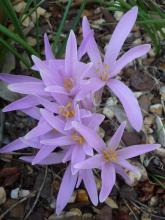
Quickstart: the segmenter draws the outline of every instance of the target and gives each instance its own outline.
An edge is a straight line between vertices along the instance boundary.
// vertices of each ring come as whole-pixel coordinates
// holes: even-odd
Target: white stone
[[[0,205],[5,203],[6,199],[6,192],[4,188],[2,187],[0,187]]]
[[[155,105],[151,105],[150,108],[150,112],[151,112],[160,116],[161,116],[163,107],[162,104],[153,104]]]
[[[13,199],[18,199],[19,197],[19,190],[21,189],[17,188],[15,189],[13,189],[10,194],[10,197]]]
[[[22,198],[27,196],[31,193],[30,192],[29,190],[21,189],[19,192],[19,198]]]
[[[26,3],[23,1],[20,2],[12,7],[14,7],[14,8],[17,13],[22,13],[24,10],[26,6]]]
[[[165,86],[164,86],[160,88],[160,93],[162,100],[164,100],[165,102]]]
[[[158,141],[164,148],[165,146],[165,126],[164,126],[162,121],[160,117],[158,115],[156,118],[157,132],[158,137]]]
[[[123,12],[119,11],[115,11],[114,16],[117,21],[119,21],[123,14]]]

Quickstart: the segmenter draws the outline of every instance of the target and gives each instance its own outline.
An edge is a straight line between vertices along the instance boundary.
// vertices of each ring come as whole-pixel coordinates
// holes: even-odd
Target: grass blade
[[[1,4],[5,11],[7,15],[8,15],[12,22],[14,26],[17,33],[23,38],[24,38],[24,35],[22,30],[21,25],[18,18],[17,17],[17,16],[10,1],[11,0],[1,0]]]
[[[52,48],[55,54],[56,52],[57,45],[61,35],[65,22],[70,8],[72,3],[72,0],[68,0],[68,3],[65,9],[65,10],[64,14],[60,23],[60,25],[56,34],[53,39],[53,44]]]
[[[31,54],[37,55],[38,57],[38,53],[24,40],[18,35],[8,30],[7,28],[0,24],[0,32],[1,32],[7,36],[11,39],[19,44]]]
[[[30,68],[31,65],[22,57],[24,56],[19,55],[21,54],[17,52],[10,44],[5,41],[0,37],[0,43],[5,47],[12,53],[21,61],[23,62],[21,63],[24,63],[27,68]]]

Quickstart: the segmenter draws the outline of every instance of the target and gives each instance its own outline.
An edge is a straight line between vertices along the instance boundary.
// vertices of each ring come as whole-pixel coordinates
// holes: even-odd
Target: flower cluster
[[[104,115],[94,112],[93,98],[97,90],[101,95],[103,87],[107,86],[113,94],[117,96],[124,108],[126,114],[130,123],[135,130],[140,131],[143,123],[142,114],[138,102],[133,93],[123,82],[119,81],[116,77],[120,72],[122,68],[135,59],[144,55],[149,51],[151,45],[145,44],[134,47],[122,55],[119,55],[122,46],[133,26],[136,19],[138,10],[137,7],[132,7],[121,19],[116,27],[109,43],[103,60],[101,56],[95,40],[93,31],[90,27],[86,17],[83,18],[82,26],[83,32],[83,39],[78,50],[75,34],[71,31],[67,42],[65,55],[65,59],[56,59],[53,55],[46,33],[44,37],[45,51],[46,60],[42,60],[32,55],[34,63],[33,69],[40,73],[41,79],[22,75],[0,74],[0,79],[6,82],[10,90],[24,95],[22,98],[10,104],[3,109],[4,113],[15,110],[20,110],[38,121],[37,126],[30,131],[23,137],[21,137],[0,149],[1,154],[29,147],[35,148],[37,153],[33,156],[21,156],[22,160],[35,164],[47,165],[51,164],[66,163],[68,164],[64,174],[57,198],[56,205],[56,213],[59,214],[64,208],[68,202],[75,187],[79,187],[82,181],[94,206],[98,204],[98,197],[100,202],[105,201],[114,186],[116,178],[116,173],[122,176],[127,183],[130,184],[130,180],[127,174],[127,170],[135,172],[139,172],[137,168],[130,164],[127,159],[128,159],[153,150],[160,146],[157,144],[146,144],[127,147],[117,149],[123,134],[126,123],[122,123],[110,140],[106,144],[97,132],[104,119]],[[93,172],[93,168],[101,169],[102,186],[98,196],[97,189]],[[91,62],[83,63],[81,58],[87,54]]]

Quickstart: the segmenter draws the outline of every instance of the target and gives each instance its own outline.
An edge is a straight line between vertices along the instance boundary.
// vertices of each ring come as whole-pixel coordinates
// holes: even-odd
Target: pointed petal
[[[156,144],[143,144],[139,145],[136,145],[128,147],[123,148],[123,149],[117,151],[117,153],[119,156],[120,157],[125,158],[123,159],[127,159],[138,156],[145,153],[152,151],[160,147],[162,145]]]
[[[32,54],[32,59],[40,74],[43,82],[45,86],[46,86],[57,84],[56,80],[58,73],[56,73],[56,70],[51,68],[51,65],[50,67],[49,62],[42,61],[42,60],[37,57],[33,55]]]
[[[13,151],[23,149],[28,147],[28,145],[24,143],[18,138],[19,139],[17,139],[12,142],[1,148],[0,149],[0,153],[4,153],[13,152]]]
[[[78,122],[74,122],[72,123],[73,129],[74,127],[76,131],[83,136],[87,143],[93,148],[99,152],[106,147],[105,143],[104,142],[95,131],[88,127]]]
[[[34,158],[34,156],[23,156],[18,158],[26,162],[31,163]]]
[[[97,113],[91,113],[93,114],[89,117],[83,119],[83,123],[88,126],[88,127],[94,129],[92,130],[96,130],[98,129],[100,125],[103,121],[105,117],[104,115]]]
[[[98,48],[92,32],[93,32],[90,27],[88,20],[86,17],[83,17],[82,27],[83,31],[83,39],[87,39],[89,35],[90,39],[88,41],[87,48],[87,52],[90,58],[93,63],[101,63],[102,61],[99,50]],[[91,37],[90,35],[91,33]]]
[[[58,111],[59,107],[57,103],[48,101],[48,100],[40,96],[39,96],[34,97],[38,100],[39,104],[43,105],[46,109],[53,113],[58,113]]]
[[[60,120],[58,116],[53,116],[55,115],[51,113],[44,109],[41,109],[41,114],[43,117],[49,124],[52,128],[56,128],[55,129],[63,134],[67,133],[64,131],[65,124],[61,119]]]
[[[102,161],[102,155],[98,154],[99,155],[96,155],[79,163],[75,164],[74,167],[78,169],[87,169],[100,168]]]
[[[42,146],[40,150],[38,152],[34,158],[32,162],[32,165],[39,164],[40,164],[40,162],[50,155],[55,149],[57,146],[58,145],[54,146],[56,145],[50,146],[45,145],[43,146]]]
[[[47,34],[45,32],[44,37],[44,41],[45,51],[45,55],[47,60],[50,59],[54,59],[54,55],[53,55],[52,51],[48,38]]]
[[[39,82],[23,82],[21,83],[17,83],[9,84],[8,87],[9,90],[23,94],[34,95],[38,95],[49,96],[49,93],[48,93],[44,91],[44,87],[43,83]]]
[[[110,66],[112,66],[116,60],[123,45],[135,22],[137,17],[138,10],[137,6],[135,6],[125,14],[122,17],[116,27],[113,33],[110,41],[106,49],[106,52],[104,62]]]
[[[86,155],[91,156],[93,156],[94,155],[93,148],[89,146],[89,145],[85,143],[84,145],[83,143],[83,149]]]
[[[81,100],[85,98],[88,94],[92,93],[92,94],[99,90],[105,86],[105,82],[104,82],[100,79],[97,77],[93,77],[83,84],[81,84],[80,89],[80,90],[76,96],[76,100]]]
[[[67,95],[68,94],[64,88],[60,86],[56,85],[51,85],[53,86],[49,86],[45,88],[46,93],[47,92],[51,92],[54,93]]]
[[[116,173],[117,173],[124,179],[127,184],[131,185],[132,183],[132,182],[128,175],[124,170],[124,169],[117,164],[113,164],[113,165],[115,168]]]
[[[118,161],[118,164],[124,168],[135,173],[139,174],[140,170],[139,172],[139,169],[131,164],[126,160],[122,158],[121,157]]]
[[[129,50],[120,57],[115,64],[110,75],[110,79],[111,78],[117,75],[122,69],[123,68],[128,64],[137,58],[144,56],[150,49],[152,47],[148,44],[144,44],[144,45],[137,46]]]
[[[41,142],[42,144],[49,145],[49,146],[51,145],[55,146],[54,145],[60,146],[71,145],[76,143],[70,138],[72,137],[66,136],[61,136],[63,137],[52,138],[54,139],[42,140]]]
[[[22,109],[21,111],[28,115],[37,120],[40,120],[41,116],[40,109],[37,107],[32,107],[34,108]]]
[[[35,138],[42,135],[47,133],[53,129],[44,119],[41,119],[36,127],[34,128],[25,135],[25,138],[28,139]]]
[[[82,173],[83,179],[84,184],[90,198],[92,202],[96,207],[98,203],[98,196],[96,184],[93,173],[91,170],[85,170],[83,171],[79,171]]]
[[[75,35],[73,31],[71,31],[69,35],[66,47],[65,60],[65,74],[66,72],[67,76],[71,76],[72,74],[73,72],[74,74],[75,69],[75,65],[78,61],[77,48],[77,43]]]
[[[108,142],[107,144],[109,148],[114,149],[114,150],[118,147],[122,137],[124,130],[126,126],[126,122],[123,122],[120,126],[116,131],[114,135],[112,137]]]
[[[39,104],[39,103],[36,98],[37,97],[32,96],[28,95],[30,96],[26,96],[16,101],[11,103],[4,108],[3,107],[3,112],[7,112],[11,111],[24,109],[32,107]]]
[[[143,121],[142,113],[140,107],[136,98],[132,91],[125,85],[121,81],[114,79],[110,79],[110,80],[107,85],[112,91],[119,99],[123,106],[129,121],[134,129],[137,131],[140,131],[142,127]]]
[[[4,73],[0,73],[0,80],[2,80],[7,83],[9,84],[26,82],[40,82],[42,81],[38,79],[33,77],[21,75],[17,75]]]
[[[62,161],[64,157],[66,152],[62,151],[63,152],[56,153],[52,153],[47,157],[41,161],[40,162],[39,164],[44,165],[49,165],[62,163]]]
[[[116,179],[116,175],[114,167],[111,163],[109,164],[110,163],[105,163],[102,168],[101,173],[102,184],[101,189],[99,196],[99,198],[100,202],[104,202],[106,200],[110,193],[115,183]]]
[[[57,197],[56,206],[56,212],[58,216],[60,213],[65,207],[69,201],[70,198],[72,194],[76,184],[77,178],[77,174],[73,175],[72,175],[71,171],[71,167],[69,165],[68,168],[67,168],[63,177]]]
[[[71,171],[73,175],[78,171],[74,166],[76,164],[82,162],[80,161],[84,161],[85,157],[85,154],[82,147],[78,145],[75,145],[73,148],[72,154],[71,157]]]

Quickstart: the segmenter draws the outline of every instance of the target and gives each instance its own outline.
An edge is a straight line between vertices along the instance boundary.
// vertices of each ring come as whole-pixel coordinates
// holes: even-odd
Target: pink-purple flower
[[[103,62],[94,37],[94,33],[90,28],[87,18],[83,17],[83,39],[79,48],[77,48],[77,44],[76,37],[73,31],[70,32],[66,47],[64,59],[56,59],[53,54],[46,34],[44,35],[45,55],[45,60],[32,56],[34,64],[31,68],[39,73],[40,79],[35,77],[2,73],[0,75],[0,79],[6,83],[11,91],[18,92],[24,96],[20,99],[6,106],[3,110],[5,112],[19,110],[37,120],[35,127],[24,136],[19,138],[8,144],[0,149],[0,153],[6,153],[31,147],[35,149],[33,156],[22,156],[21,159],[32,164],[49,165],[62,163],[66,163],[66,168],[57,197],[56,206],[56,213],[59,214],[66,206],[75,188],[79,186],[83,182],[86,189],[91,200],[94,205],[98,205],[98,193],[92,168],[101,169],[102,186],[99,196],[100,202],[103,202],[109,195],[115,183],[116,177],[116,173],[120,174],[129,185],[130,180],[127,174],[127,170],[138,172],[137,168],[132,165],[127,159],[149,152],[160,146],[157,144],[145,144],[121,148],[119,145],[126,123],[123,122],[109,141],[105,143],[98,133],[99,127],[104,120],[104,116],[95,112],[93,102],[93,94],[106,86],[118,97],[124,108],[131,125],[138,131],[141,129],[143,120],[141,111],[136,98],[131,90],[119,80],[115,78],[126,65],[133,60],[146,54],[150,48],[150,45],[146,44],[135,47],[120,56],[120,51],[122,46],[133,26],[137,16],[137,7],[132,7],[121,19],[116,28],[106,49],[105,56]],[[91,61],[87,62],[81,62],[82,56],[87,53]]]

